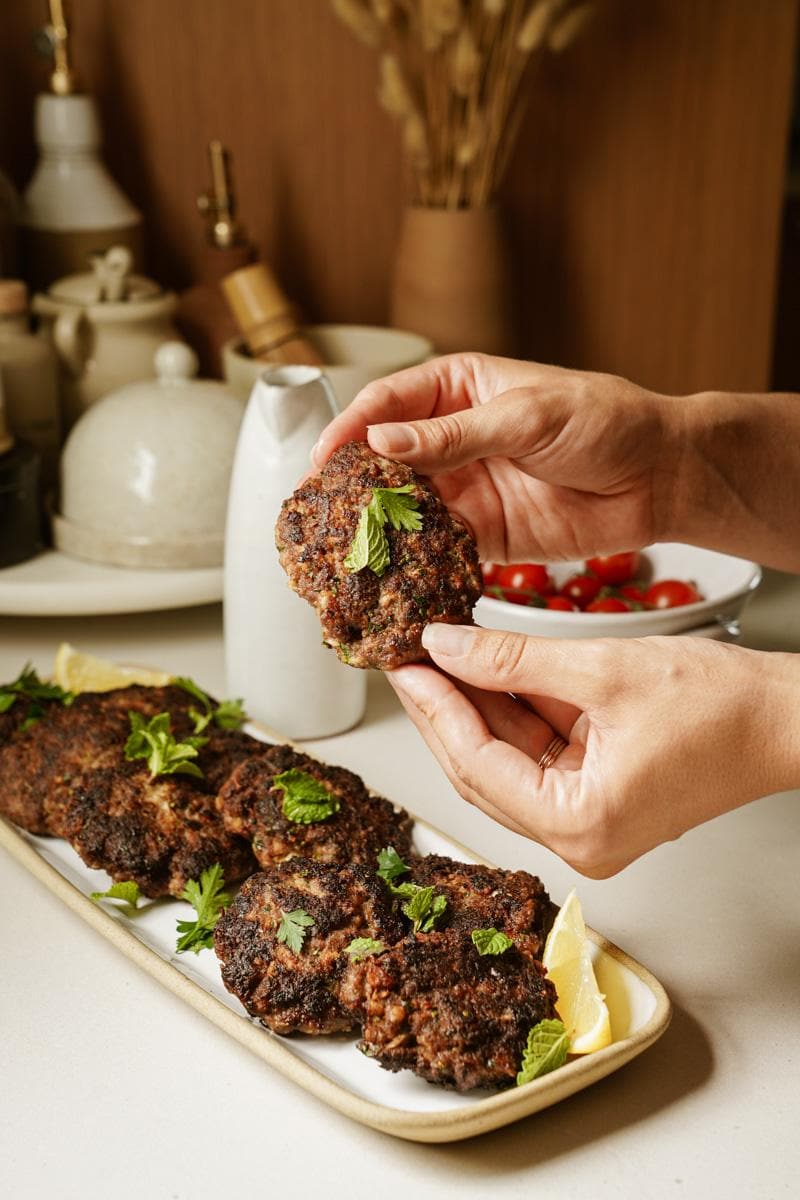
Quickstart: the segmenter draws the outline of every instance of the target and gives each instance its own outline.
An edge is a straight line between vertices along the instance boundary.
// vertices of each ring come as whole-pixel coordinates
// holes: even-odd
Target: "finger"
[[[533,834],[519,823],[511,818],[487,798],[479,794],[460,777],[448,751],[434,730],[430,722],[403,683],[395,677],[399,671],[387,672],[387,678],[393,687],[408,715],[455,790],[469,803],[483,812],[493,820],[523,837],[536,839]],[[401,668],[400,671],[406,672],[409,668]]]
[[[468,356],[455,355],[436,359],[391,375],[368,384],[340,414],[324,430],[311,453],[312,463],[321,468],[337,447],[351,440],[367,441],[368,428],[374,424],[413,420],[431,415],[438,404],[444,404],[449,408],[472,405],[474,396]]]
[[[491,733],[499,740],[514,746],[538,763],[544,753],[550,747],[556,733],[570,743],[569,729],[564,733],[545,720],[523,701],[503,693],[489,692],[460,682],[457,687],[472,703],[484,719]],[[560,753],[555,765],[561,770],[575,770],[582,766],[585,755],[584,745],[575,743],[567,745]]]
[[[423,631],[422,642],[438,666],[449,675],[486,690],[525,695],[542,695],[566,702],[583,710],[600,707],[611,703],[624,671],[627,650],[622,639],[608,640],[569,640],[529,636],[471,626],[460,626],[437,622],[427,625]]]
[[[525,753],[495,738],[471,702],[443,674],[424,668],[401,668],[392,673],[394,688],[404,692],[410,704],[415,704],[441,744],[462,792],[465,787],[479,799],[479,808],[489,804],[532,836],[546,844],[559,835],[552,826],[553,815],[562,824],[570,809],[577,809],[580,799],[580,772],[548,768],[545,772]]]
[[[490,402],[421,420],[413,420],[410,412],[401,423],[385,418],[389,423],[373,423],[368,432],[368,440],[374,450],[409,464],[420,471],[451,469],[488,457],[526,458],[550,446],[564,427],[572,410],[566,395],[540,393],[530,387],[513,389],[486,399]]]
[[[518,694],[517,699],[524,702],[559,734],[569,741],[571,732],[576,722],[581,715],[581,710],[576,706],[551,697],[539,694]]]

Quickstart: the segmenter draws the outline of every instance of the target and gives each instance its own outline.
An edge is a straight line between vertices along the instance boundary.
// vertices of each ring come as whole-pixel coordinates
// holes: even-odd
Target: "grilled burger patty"
[[[296,858],[249,877],[215,929],[215,950],[221,962],[223,983],[239,999],[249,1013],[277,1033],[323,1034],[350,1031],[358,1026],[360,1015],[356,1001],[359,989],[343,986],[352,970],[361,971],[364,963],[354,964],[344,950],[354,938],[369,937],[391,944],[403,936],[404,930],[381,881],[368,868],[358,865],[324,864]],[[314,921],[306,927],[302,948],[296,951],[279,940],[278,931],[284,916],[302,910]]]
[[[467,529],[451,514],[430,487],[408,467],[375,454],[366,443],[351,442],[337,449],[321,472],[304,483],[283,504],[275,531],[280,560],[294,590],[318,610],[326,643],[349,665],[387,670],[405,663],[429,658],[421,643],[422,630],[427,622],[472,623],[472,608],[481,594],[481,578],[476,544]],[[390,563],[380,577],[368,567],[352,572],[345,565],[363,509],[371,502],[374,488],[393,488],[411,485],[421,520],[420,531],[396,530],[388,522],[383,529],[389,544]]]
[[[124,745],[130,733],[129,711],[136,711],[148,720],[162,710],[171,712],[176,736],[185,736],[193,727],[186,711],[196,700],[176,686],[150,687],[135,685],[103,693],[85,693],[76,697],[68,708],[59,701],[46,701],[43,714],[27,729],[21,729],[27,706],[18,701],[0,720],[0,813],[34,834],[60,834],[58,823],[61,791],[66,779],[83,770],[109,766],[124,760]]]
[[[287,746],[273,746],[260,758],[243,762],[230,776],[220,791],[217,803],[227,830],[250,840],[257,861],[265,868],[297,855],[320,862],[359,863],[375,866],[378,852],[387,845],[394,845],[401,855],[410,851],[411,822],[408,814],[381,797],[371,794],[358,776],[344,768],[326,765]],[[289,770],[300,771],[318,781],[340,802],[340,809],[323,820],[307,823],[292,821],[284,815],[285,790],[273,784],[275,777]]]
[[[458,861],[444,856],[428,855],[413,861],[409,877],[421,887],[433,886],[436,893],[446,896],[448,906],[436,928],[453,928],[469,935],[475,929],[497,928],[511,937],[524,936],[526,947],[531,954],[539,955],[553,918],[554,908],[542,883],[537,877],[523,871],[513,871]]]
[[[530,1028],[542,1020],[555,1017],[555,988],[545,977],[543,966],[516,944],[501,955],[480,955],[467,934],[453,928],[439,932],[412,934],[384,953],[366,960],[355,980],[365,1014],[360,1050],[391,1071],[408,1068],[427,1080],[463,1091],[475,1088],[507,1085],[515,1081]]]

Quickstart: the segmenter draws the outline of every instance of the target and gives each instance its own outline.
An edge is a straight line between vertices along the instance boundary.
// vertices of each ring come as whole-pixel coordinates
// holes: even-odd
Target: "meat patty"
[[[401,855],[410,851],[411,821],[407,813],[384,798],[371,794],[357,775],[343,768],[324,764],[287,746],[274,746],[261,758],[243,762],[228,779],[219,794],[217,803],[227,830],[250,839],[257,861],[265,868],[295,856],[327,863],[364,863],[375,867],[378,851],[393,844]],[[340,809],[324,819],[307,823],[291,820],[284,814],[285,790],[274,784],[275,777],[289,771],[299,771],[322,784],[328,793],[339,801]]]
[[[461,862],[444,856],[428,855],[412,862],[409,879],[423,887],[433,886],[436,893],[446,896],[447,907],[436,928],[453,928],[468,935],[475,929],[495,928],[517,939],[524,937],[524,944],[530,955],[539,956],[554,915],[554,907],[541,881],[535,876],[523,871],[512,871],[478,864]]]
[[[464,1091],[475,1088],[503,1086],[514,1082],[531,1027],[543,1019],[555,1017],[555,990],[541,965],[516,945],[501,955],[480,955],[468,935],[455,929],[411,935],[381,955],[366,959],[353,982],[360,988],[365,1017],[360,1050],[393,1072],[407,1067],[429,1081]]]
[[[215,927],[215,947],[226,988],[239,999],[248,1012],[276,1033],[324,1034],[350,1031],[358,1026],[361,1014],[357,1004],[359,989],[342,987],[351,971],[363,969],[363,964],[353,963],[344,950],[354,938],[372,938],[389,945],[401,938],[404,931],[380,880],[365,866],[315,863],[309,860],[293,859],[249,878]],[[301,948],[295,950],[277,938],[282,920],[299,909],[314,921],[299,928],[306,933]],[[343,989],[352,1000],[344,1003]]]
[[[366,443],[351,442],[337,449],[321,472],[303,483],[283,505],[275,530],[280,559],[292,588],[318,610],[326,643],[335,649],[341,660],[355,667],[386,669],[429,658],[421,643],[422,630],[428,622],[472,623],[472,609],[481,593],[481,577],[476,543],[459,519],[453,517],[429,485],[406,466],[375,454]],[[410,486],[421,522],[420,530],[395,529],[388,519],[383,527],[389,550],[389,564],[379,576],[368,566],[353,571],[345,565],[363,511],[374,498],[374,490]]]
[[[58,826],[59,796],[64,783],[73,775],[88,768],[106,766],[123,761],[125,743],[130,733],[129,711],[136,711],[147,719],[164,710],[171,713],[176,735],[184,736],[193,726],[186,710],[197,701],[177,686],[149,687],[135,685],[103,693],[83,693],[67,707],[59,701],[46,701],[43,714],[26,730],[21,727],[28,707],[17,701],[2,718],[0,729],[0,813],[34,834],[60,833]],[[51,812],[55,817],[55,826],[51,822]]]
[[[49,799],[50,826],[70,842],[87,866],[104,869],[116,880],[133,880],[148,897],[179,896],[190,879],[197,879],[205,868],[220,863],[227,883],[237,882],[257,868],[248,842],[226,829],[216,808],[216,794],[228,776],[246,758],[265,753],[265,744],[240,732],[209,727],[204,734],[210,739],[194,760],[203,772],[202,778],[179,774],[150,777],[146,760],[125,761],[121,753],[87,769],[75,771]]]

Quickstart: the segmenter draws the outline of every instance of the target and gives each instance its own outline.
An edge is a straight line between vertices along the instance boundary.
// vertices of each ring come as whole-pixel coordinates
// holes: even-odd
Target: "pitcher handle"
[[[83,373],[86,361],[85,349],[82,343],[81,332],[81,325],[84,319],[84,313],[81,308],[73,311],[59,313],[55,320],[53,330],[53,342],[63,363],[72,374],[77,377]]]

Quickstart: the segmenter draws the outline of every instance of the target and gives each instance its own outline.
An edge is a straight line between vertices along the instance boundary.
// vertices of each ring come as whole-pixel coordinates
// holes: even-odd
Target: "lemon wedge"
[[[599,991],[593,967],[580,902],[573,888],[561,908],[546,941],[542,961],[557,992],[557,1011],[570,1037],[569,1054],[585,1054],[601,1049],[612,1042],[610,1018],[604,995]]]
[[[68,643],[62,643],[57,650],[54,666],[54,681],[62,688],[73,693],[90,692],[103,692],[136,684],[151,686],[164,686],[172,680],[169,674],[144,668],[121,666],[111,661],[82,653]]]

